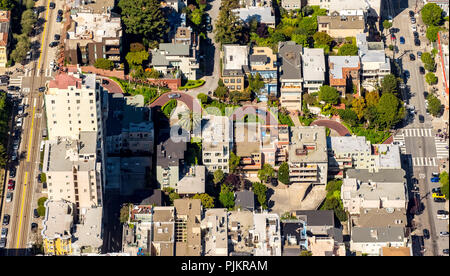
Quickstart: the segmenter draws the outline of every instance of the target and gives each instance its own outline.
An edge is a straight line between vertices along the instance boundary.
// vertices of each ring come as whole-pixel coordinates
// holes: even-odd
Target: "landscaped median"
[[[159,97],[166,92],[170,91],[170,89],[166,88],[159,88],[155,86],[138,84],[139,83],[130,82],[113,77],[111,79],[118,83],[119,85],[122,89],[125,94],[128,94],[133,96],[138,95],[143,95],[144,97],[144,104],[146,105],[151,103],[157,99]]]
[[[179,90],[191,89],[196,88],[202,86],[205,82],[205,80],[188,80],[185,85],[179,87]]]

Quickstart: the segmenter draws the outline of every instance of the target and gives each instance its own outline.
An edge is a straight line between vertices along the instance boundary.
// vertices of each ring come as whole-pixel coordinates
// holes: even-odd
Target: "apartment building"
[[[408,247],[408,240],[405,234],[405,229],[402,227],[354,227],[351,232],[350,249],[352,252],[356,252],[358,254],[366,254],[370,256],[378,256],[380,253],[382,248],[387,247],[395,248],[398,247]]]
[[[176,75],[175,72],[179,71],[184,78],[190,80],[196,80],[199,67],[199,64],[197,58],[197,51],[188,44],[182,43],[160,43],[158,49],[151,50],[151,58],[150,65],[155,69],[165,75],[169,74]],[[187,32],[186,34],[183,36],[187,36]],[[186,29],[183,31],[186,32]]]
[[[315,5],[327,10],[329,14],[336,11],[343,15],[358,12],[363,12],[365,17],[372,17],[378,19],[381,15],[381,13],[383,2],[382,0],[369,0],[359,1],[337,0],[307,0],[309,6]]]
[[[257,20],[258,23],[263,24],[264,24],[269,27],[274,28],[275,28],[275,15],[274,11],[272,7],[261,7],[251,6],[249,7],[234,9],[232,11],[241,21],[247,24],[253,19]]]
[[[325,64],[325,57],[323,48],[303,48],[302,62],[303,70],[303,78],[304,82],[303,85],[305,90],[309,93],[318,92],[320,87],[324,84],[325,80],[325,73],[326,69]]]
[[[254,228],[249,231],[252,235],[253,239],[252,242],[255,247],[254,256],[281,256],[281,238],[280,219],[278,214],[268,213],[254,213]]]
[[[317,185],[318,184],[326,185],[327,181],[328,162],[326,136],[325,133],[325,127],[313,126],[309,127],[291,127],[291,141],[289,147],[288,158],[288,162],[290,170],[290,183],[309,184]]]
[[[0,68],[6,68],[7,62],[8,64],[8,59],[10,50],[9,48],[11,41],[10,37],[11,37],[10,21],[11,19],[11,11],[0,10]]]
[[[279,125],[275,126],[269,125],[260,125],[261,131],[261,144],[260,148],[262,159],[263,164],[269,164],[273,167],[278,168],[282,163],[287,161],[287,157],[289,144],[289,127],[286,125]]]
[[[343,183],[341,187],[341,197],[344,209],[350,213],[350,215],[359,215],[361,210],[361,209],[400,208],[407,208],[408,200],[408,196],[406,187],[405,172],[401,169],[384,169],[377,172],[371,172],[366,169],[349,169],[346,174],[346,178],[343,179]]]
[[[204,218],[202,219],[201,226],[202,234],[204,242],[204,256],[228,256],[228,213],[227,209],[215,208],[205,210]]]
[[[228,44],[222,46],[223,51],[221,57],[223,65],[221,78],[225,86],[231,91],[235,91],[244,92],[244,82],[246,73],[250,72],[248,60],[249,49],[248,46],[232,45]]]
[[[281,106],[289,110],[296,111],[302,110],[302,95],[303,85],[302,62],[302,57],[303,47],[292,41],[278,43],[278,54],[280,89],[280,97],[279,97]]]
[[[64,255],[72,255],[72,232],[74,224],[74,207],[73,203],[62,200],[58,201],[48,200],[44,204],[46,210],[43,222],[43,229],[41,233],[43,241],[44,254],[53,256]]]
[[[306,222],[297,218],[293,217],[288,219],[281,219],[281,228],[282,250],[282,256],[299,256],[302,250],[308,250],[307,237],[307,227]]]
[[[177,182],[175,191],[179,194],[182,195],[191,195],[205,193],[206,170],[205,166],[200,165],[191,166],[186,168],[182,173],[182,178]]]
[[[295,212],[295,217],[302,221],[306,224],[307,228],[311,235],[321,236],[328,235],[329,232],[334,229],[335,225],[334,214],[333,210],[299,210]]]
[[[123,238],[123,252],[129,253],[132,256],[146,255],[149,256],[175,256],[175,207],[171,206],[163,207],[148,205],[131,205],[129,212],[129,223],[124,225]],[[133,227],[128,226],[133,225]]]
[[[345,245],[342,240],[336,240],[336,238],[332,236],[322,236],[324,237],[317,236],[308,237],[308,248],[312,255],[313,256],[346,256],[346,252]]]
[[[71,11],[69,27],[67,31],[67,37],[64,43],[64,50],[66,59],[72,64],[94,65],[96,60],[100,58],[104,58],[113,62],[116,68],[120,67],[121,59],[121,53],[122,49],[121,45],[122,35],[122,31],[120,15],[110,11],[110,9],[105,10],[93,9],[87,9],[83,7],[72,9]]]
[[[370,91],[374,89],[386,75],[390,74],[391,71],[389,58],[385,56],[384,43],[382,42],[368,42],[366,34],[361,33],[356,35],[356,39],[358,48],[358,54],[360,58],[361,66],[361,80],[363,87]]]
[[[305,5],[306,7],[307,0],[282,0],[281,3],[281,7],[285,9],[286,10],[295,10],[303,8]]]
[[[353,93],[355,90],[359,96],[360,94],[360,71],[361,67],[359,59],[359,56],[328,56],[329,70],[329,80],[330,86],[336,88],[343,98],[348,93]]]
[[[175,237],[175,248],[176,256],[199,256],[203,253],[202,248],[201,225],[203,210],[200,199],[193,199],[186,198],[182,199],[174,199],[174,205],[176,212]]]
[[[233,146],[233,121],[225,116],[219,116],[209,115],[202,118],[202,161],[208,172],[212,173],[216,170],[220,169],[225,173],[229,173],[229,166],[228,168],[230,153]]]
[[[80,132],[97,132],[98,140],[102,140],[103,134],[102,123],[102,112],[101,105],[103,94],[103,90],[96,78],[96,74],[89,74],[83,75],[76,73],[60,73],[55,78],[49,82],[47,90],[44,95],[49,139],[54,141],[58,137],[68,137],[74,139],[79,137]]]
[[[248,123],[236,122],[235,125],[234,137],[235,145],[236,155],[241,157],[240,162],[240,167],[244,174],[248,177],[257,177],[258,170],[262,168],[262,156],[260,148],[261,146],[261,133],[260,124],[256,123]]]
[[[141,95],[129,96],[125,96],[121,93],[108,93],[108,102],[109,108],[108,113],[108,117],[106,121],[106,147],[108,155],[118,155],[121,153],[153,153],[154,141],[154,125],[151,116],[150,109],[144,105],[144,97]]]
[[[351,221],[351,225],[354,227],[396,227],[400,226],[405,228],[407,224],[407,210],[404,208],[361,208],[358,215],[352,216],[350,217]]]
[[[268,47],[253,47],[252,52],[249,57],[250,67],[250,72],[254,77],[259,74],[264,82],[264,87],[259,91],[258,95],[259,101],[267,101],[270,96],[277,96],[278,86],[278,75],[277,58],[276,54],[274,54],[272,49]]]
[[[103,208],[98,206],[94,206],[85,210],[80,214],[80,218],[75,226],[73,237],[72,247],[73,255],[79,255],[87,253],[96,254],[100,254],[102,250],[103,242],[103,228],[102,224]]]
[[[45,146],[43,165],[43,172],[47,175],[48,195],[49,199],[54,201],[63,200],[70,202],[76,205],[76,209],[82,213],[84,209],[90,208],[94,206],[102,206],[103,173],[102,164],[97,157],[97,132],[80,132],[78,139],[62,138],[55,140],[47,140]]]
[[[341,15],[336,11],[334,11],[328,16],[317,16],[318,30],[320,32],[324,32],[336,39],[341,40],[345,39],[347,37],[355,37],[357,34],[365,32],[365,19],[363,15],[357,15],[353,16]]]
[[[177,188],[177,184],[181,178],[182,174],[182,170],[184,167],[184,155],[187,148],[186,142],[180,141],[175,142],[174,140],[167,136],[166,138],[160,138],[159,143],[156,150],[157,154],[156,177],[158,184],[161,189],[169,187],[176,189]]]

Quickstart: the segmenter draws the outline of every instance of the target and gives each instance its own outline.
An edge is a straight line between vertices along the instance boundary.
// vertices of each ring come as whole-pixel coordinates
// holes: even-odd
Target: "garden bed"
[[[188,80],[186,84],[184,85],[179,87],[179,90],[190,89],[196,88],[202,86],[205,82],[205,80]]]

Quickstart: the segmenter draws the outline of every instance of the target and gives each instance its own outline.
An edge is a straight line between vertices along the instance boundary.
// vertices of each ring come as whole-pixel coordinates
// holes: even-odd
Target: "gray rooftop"
[[[278,55],[280,58],[280,80],[289,80],[293,79],[297,80],[302,78],[302,65],[301,63],[302,59],[301,55],[304,48],[300,45],[298,45],[293,41],[289,41],[285,42],[279,42],[278,49]]]
[[[255,196],[254,192],[246,190],[242,191],[240,191],[236,192],[235,206],[239,206],[243,209],[248,209],[246,210],[253,211],[255,208]]]
[[[242,8],[231,10],[236,13],[239,18],[245,22],[248,22],[254,18],[256,18],[258,22],[268,24],[275,24],[275,16],[272,11],[272,7],[250,7],[246,8]]]
[[[81,213],[82,221],[76,225],[76,231],[74,232],[74,236],[77,240],[72,244],[78,248],[90,246],[94,248],[98,248],[102,246],[103,242],[102,235],[102,207],[97,207],[81,210],[82,214]]]
[[[401,242],[405,239],[404,232],[404,227],[353,227],[351,234],[351,238],[353,242],[362,243],[369,243],[374,242],[372,243],[389,242]]]
[[[173,43],[160,43],[159,46],[159,50],[165,51],[167,56],[189,56],[190,52],[190,45],[185,44]]]
[[[325,81],[325,57],[323,48],[303,48],[303,75],[305,81]]]
[[[380,144],[375,146],[379,147],[378,148],[379,159],[376,161],[378,162],[377,166],[380,168],[386,169],[393,168],[391,169],[401,168],[401,163],[400,148],[398,145],[386,144]]]
[[[356,152],[367,152],[371,153],[371,147],[370,142],[366,140],[366,137],[362,136],[340,136],[338,137],[326,137],[327,143],[328,148],[333,150],[335,154],[343,153]]]
[[[387,183],[405,183],[405,171],[402,169],[381,169],[377,172],[371,172],[367,169],[348,169],[346,173],[346,178],[355,178],[363,182],[368,182],[368,181],[380,183],[386,182]]]
[[[234,45],[223,45],[223,69],[226,70],[236,70],[241,71],[243,70],[243,66],[248,66],[248,57],[249,51],[248,46]]]
[[[309,226],[330,226],[334,227],[334,214],[333,210],[299,210],[295,212],[298,219],[304,219],[306,216],[306,225]]]
[[[195,194],[199,193],[200,194],[205,192],[205,187],[206,171],[205,166],[196,165],[189,168],[187,173],[178,181],[176,189],[179,194]]]
[[[170,166],[177,166],[180,164],[180,160],[184,160],[184,155],[187,148],[186,142],[180,141],[176,142],[167,135],[170,134],[166,132],[159,138],[159,142],[157,146],[157,166],[162,166],[163,168],[167,168]]]
[[[345,68],[355,68],[359,67],[359,56],[329,56],[329,67],[330,73],[334,79],[341,79],[343,78],[342,69]]]
[[[44,205],[46,208],[45,218],[43,222],[43,226],[42,235],[44,238],[53,239],[59,237],[70,237],[71,235],[74,217],[74,207],[72,203],[64,201],[53,201],[47,200]]]
[[[325,131],[325,127],[321,126],[303,126],[301,127],[291,127],[291,142],[289,146],[289,162],[328,162],[328,155],[326,137]],[[313,148],[315,149],[306,149],[307,147]]]

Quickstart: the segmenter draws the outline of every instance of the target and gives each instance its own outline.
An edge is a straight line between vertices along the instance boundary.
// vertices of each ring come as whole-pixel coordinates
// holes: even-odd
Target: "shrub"
[[[98,58],[95,62],[94,67],[97,68],[107,70],[112,70],[114,67],[114,63],[110,60],[102,58]]]
[[[162,105],[162,112],[169,118],[172,111],[176,108],[177,104],[177,100],[171,99],[173,100],[168,101],[163,107]]]
[[[47,199],[47,197],[42,197],[38,199],[38,206],[44,206],[44,204]]]

